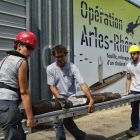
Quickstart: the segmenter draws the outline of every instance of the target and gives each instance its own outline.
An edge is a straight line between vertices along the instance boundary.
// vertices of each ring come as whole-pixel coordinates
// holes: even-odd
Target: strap
[[[29,82],[29,66],[28,59],[22,54],[16,51],[7,51],[7,54],[17,56],[25,59],[26,60],[28,69],[27,70],[27,78]]]
[[[18,93],[18,89],[8,85],[2,82],[0,82],[0,88],[4,88],[9,89]]]
[[[27,60],[27,58],[22,54],[16,51],[7,51],[7,54],[17,56],[24,58]]]

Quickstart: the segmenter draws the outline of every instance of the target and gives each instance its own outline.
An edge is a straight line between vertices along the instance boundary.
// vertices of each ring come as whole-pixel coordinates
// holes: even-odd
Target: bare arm
[[[50,85],[50,89],[53,95],[57,98],[62,98],[62,97],[58,91],[55,85]]]
[[[127,74],[126,85],[126,93],[129,93],[130,89],[131,81],[131,76],[128,72]]]
[[[80,84],[80,86],[81,90],[82,90],[89,100],[89,103],[88,112],[93,112],[94,102],[93,98],[89,89],[89,88],[86,83],[82,83],[84,84]]]
[[[27,62],[24,60],[21,65],[18,72],[18,76],[19,86],[21,97],[25,111],[27,118],[27,127],[33,127],[35,124],[35,120],[33,118],[33,114],[31,104],[31,98],[28,85],[27,74]]]

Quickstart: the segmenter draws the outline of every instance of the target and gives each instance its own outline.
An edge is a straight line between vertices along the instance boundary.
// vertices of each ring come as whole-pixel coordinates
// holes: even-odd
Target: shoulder
[[[28,69],[28,64],[27,60],[23,58],[23,60],[22,58],[19,64],[18,64],[20,69]]]
[[[9,63],[11,63],[14,64],[16,67],[20,67],[23,64],[23,62],[26,63],[24,64],[25,65],[25,64],[27,65],[27,63],[26,61],[25,58],[19,57],[18,56],[10,55],[7,57],[8,58],[7,61],[9,61]],[[25,61],[25,62],[24,61]]]
[[[78,68],[74,63],[70,62],[69,64],[71,68]]]
[[[49,71],[54,70],[56,67],[56,63],[55,62],[47,66],[46,70]]]
[[[7,56],[8,60],[10,60],[14,62],[23,61],[25,58],[20,57],[12,55],[8,55],[10,56]]]
[[[72,63],[68,63],[70,64],[71,71],[76,74],[79,74],[80,72],[79,68],[77,67],[78,66]]]
[[[75,70],[79,70],[80,69],[76,66],[78,65],[74,65],[76,64],[70,62],[70,65],[71,69],[75,71]]]
[[[131,67],[133,64],[134,63],[130,62],[127,64],[127,67]]]

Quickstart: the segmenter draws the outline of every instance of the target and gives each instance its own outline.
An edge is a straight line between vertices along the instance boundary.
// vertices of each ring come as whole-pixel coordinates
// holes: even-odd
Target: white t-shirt
[[[85,83],[84,82],[83,77],[81,75],[79,70],[75,64],[71,63],[66,63],[64,67],[62,68],[58,67],[55,61],[54,63],[53,63],[47,67],[46,71],[47,73],[47,81],[48,85],[54,85],[56,86],[58,90],[61,95],[68,96],[75,95],[76,93],[75,79],[79,84]]]
[[[135,65],[132,61],[131,63],[128,63],[127,66],[127,73],[129,73],[130,74],[132,79],[131,83],[130,90],[137,91],[139,92],[140,90],[140,62],[136,64]]]

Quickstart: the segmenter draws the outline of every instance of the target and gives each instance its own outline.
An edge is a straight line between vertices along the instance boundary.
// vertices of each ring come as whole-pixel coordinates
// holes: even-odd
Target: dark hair
[[[64,45],[58,44],[60,45],[56,45],[53,49],[52,47],[52,53],[50,53],[54,56],[55,56],[55,52],[63,52],[66,56],[68,52],[66,48],[67,47],[62,46]]]
[[[16,49],[22,44],[18,42],[19,43],[14,44],[14,50],[18,50]]]
[[[15,42],[14,49],[17,50],[17,48],[21,45],[26,45],[26,48],[29,50],[34,50],[34,48],[33,48],[28,44],[20,41],[16,43]]]

